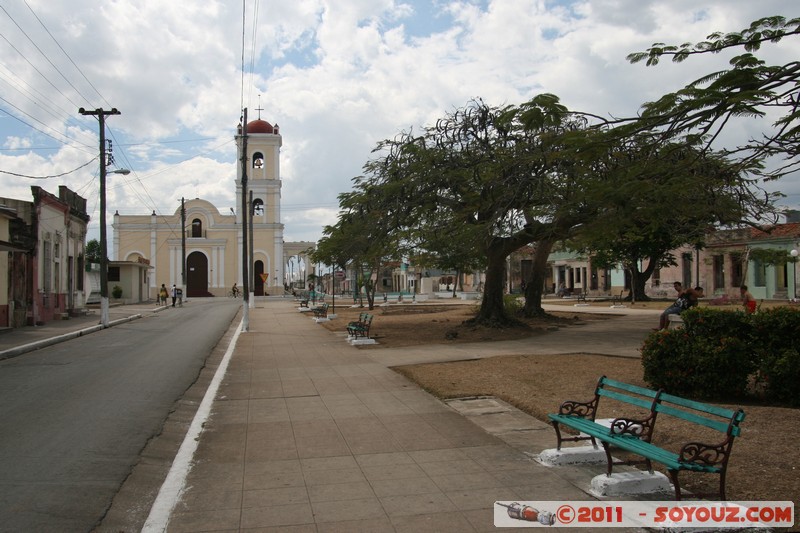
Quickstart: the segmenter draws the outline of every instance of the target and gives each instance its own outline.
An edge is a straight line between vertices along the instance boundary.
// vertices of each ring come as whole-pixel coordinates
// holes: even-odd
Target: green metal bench
[[[351,322],[348,324],[347,329],[348,335],[356,339],[360,337],[363,338],[369,338],[369,333],[373,316],[372,314],[362,313],[359,321]]]
[[[610,450],[611,446],[627,451],[643,458],[648,470],[652,473],[652,461],[665,465],[674,486],[676,499],[681,501],[681,490],[678,475],[682,470],[720,475],[719,498],[726,500],[725,485],[727,466],[734,440],[741,433],[740,426],[746,414],[740,409],[735,411],[686,399],[676,396],[613,380],[603,376],[598,382],[593,399],[587,402],[566,401],[559,407],[559,413],[548,415],[556,431],[559,450],[563,441],[590,440],[595,447],[598,440],[602,442],[607,458],[607,475],[611,475],[614,462]],[[689,442],[683,445],[678,453],[664,449],[652,443],[653,430],[659,415],[672,417],[722,433],[725,437],[718,443]],[[608,427],[594,421],[601,396],[642,408],[647,413],[641,418],[615,418]],[[567,426],[586,435],[563,438],[559,425]],[[616,463],[630,464],[643,461],[625,461]]]
[[[348,328],[354,325],[360,324],[364,322],[369,315],[369,313],[365,312],[360,312],[357,320],[349,322],[347,326]]]
[[[315,318],[327,318],[328,311],[329,305],[326,303],[322,303],[321,305],[316,307],[317,308],[312,309]]]

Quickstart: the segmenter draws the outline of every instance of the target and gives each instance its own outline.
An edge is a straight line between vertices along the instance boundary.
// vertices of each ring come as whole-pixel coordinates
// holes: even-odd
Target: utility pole
[[[249,273],[248,235],[247,226],[249,209],[248,209],[247,186],[247,142],[248,138],[247,129],[247,107],[243,111],[242,147],[241,162],[242,177],[241,181],[242,189],[241,203],[242,229],[242,244],[243,248],[242,259],[243,301],[243,320],[242,331],[246,332],[249,331]]]
[[[253,225],[254,221],[253,202],[253,191],[249,190],[249,209],[251,210],[249,214],[249,265],[253,266],[250,272],[250,287],[253,292],[253,299],[250,303],[251,307],[255,307],[255,284],[254,251],[254,229]]]
[[[183,299],[188,300],[188,292],[186,284],[186,214],[184,196],[181,199],[181,217],[182,239],[182,245],[181,249],[182,253],[181,274],[181,281],[183,293]]]
[[[104,328],[109,327],[108,271],[108,260],[106,226],[106,173],[107,165],[105,143],[105,117],[109,115],[117,115],[121,114],[115,107],[107,111],[100,108],[90,112],[81,107],[78,112],[83,115],[90,115],[97,116],[99,123],[100,181],[100,244],[101,248],[100,271],[101,315],[101,323]]]

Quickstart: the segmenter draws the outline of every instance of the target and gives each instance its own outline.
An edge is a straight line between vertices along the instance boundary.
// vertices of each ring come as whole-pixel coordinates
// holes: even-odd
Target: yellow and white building
[[[229,292],[234,283],[243,289],[242,266],[244,244],[242,240],[242,194],[246,194],[252,221],[252,262],[248,268],[253,283],[251,291],[258,295],[282,293],[287,260],[285,247],[291,250],[313,248],[313,244],[283,243],[284,226],[281,222],[281,193],[280,150],[282,139],[278,128],[259,118],[248,123],[244,133],[240,124],[236,137],[237,151],[236,214],[222,213],[208,201],[197,199],[184,201],[184,217],[179,206],[172,215],[115,215],[113,225],[113,247],[116,261],[149,262],[150,268],[148,276],[149,296],[154,299],[161,285],[182,287],[182,263],[184,245],[186,257],[186,286],[183,293],[188,297],[223,296]],[[246,150],[246,193],[242,185],[243,172],[242,155]]]

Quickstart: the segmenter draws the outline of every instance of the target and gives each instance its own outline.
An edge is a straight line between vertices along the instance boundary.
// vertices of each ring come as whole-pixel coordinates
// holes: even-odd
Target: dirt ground
[[[441,399],[484,395],[498,397],[540,420],[547,421],[547,413],[555,412],[562,401],[569,399],[585,401],[589,399],[600,375],[644,386],[641,363],[636,359],[585,354],[573,355],[520,355],[502,356],[471,361],[403,366],[395,369]],[[724,406],[730,408],[742,407],[746,413],[742,436],[735,441],[730,461],[726,486],[728,499],[734,501],[772,500],[800,502],[800,459],[796,450],[800,437],[800,410],[754,404]],[[546,335],[554,330],[589,320],[625,320],[620,316],[581,314],[577,319],[575,310],[556,313],[551,317],[526,321],[528,327],[495,330],[461,324],[475,314],[475,305],[425,304],[376,307],[374,311],[373,332],[379,344],[363,348],[379,350],[386,347],[473,342],[488,342]],[[686,428],[664,416],[657,424],[653,442],[676,452],[684,442],[704,439],[695,428]],[[697,492],[710,492],[718,487],[718,476],[696,476],[682,472],[681,483],[684,488]],[[363,309],[336,306],[337,319],[324,324],[328,329],[339,331]],[[603,418],[637,414],[603,399],[598,415]],[[664,307],[664,302],[635,305]],[[715,431],[712,442],[722,441]]]

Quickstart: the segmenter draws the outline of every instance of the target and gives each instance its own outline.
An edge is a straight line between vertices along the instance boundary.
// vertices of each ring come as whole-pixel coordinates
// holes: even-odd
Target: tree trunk
[[[525,299],[525,305],[523,311],[524,316],[529,317],[545,315],[545,313],[542,307],[542,300],[544,289],[544,285],[546,278],[547,262],[554,243],[552,240],[542,240],[535,246],[531,275],[530,279],[526,280]]]
[[[651,299],[646,293],[646,283],[651,277],[659,260],[657,259],[650,259],[647,266],[644,271],[639,271],[635,263],[632,263],[628,268],[631,278],[631,284],[630,299],[632,303],[639,301],[650,301]]]
[[[506,314],[504,303],[504,281],[506,265],[506,256],[504,247],[498,246],[487,250],[487,261],[486,276],[482,301],[479,312],[474,321],[490,327],[506,326],[512,322]]]
[[[460,270],[456,270],[456,273],[453,282],[453,286],[452,297],[455,298],[457,297],[457,292],[459,284],[460,277],[461,275]]]
[[[631,291],[630,296],[632,304],[638,301],[645,301],[650,299],[645,293],[645,287],[647,279],[635,268],[630,268],[631,278]]]

